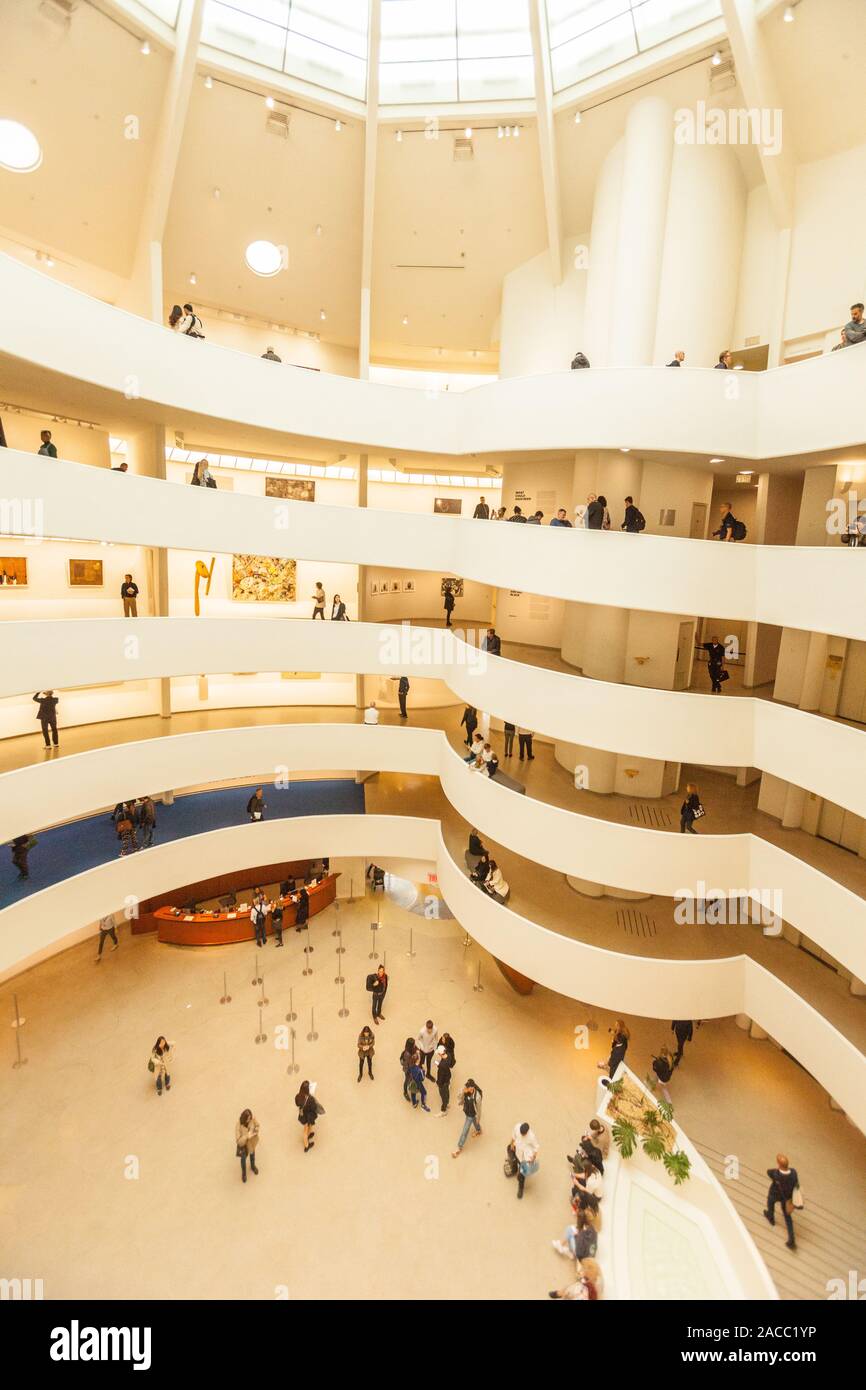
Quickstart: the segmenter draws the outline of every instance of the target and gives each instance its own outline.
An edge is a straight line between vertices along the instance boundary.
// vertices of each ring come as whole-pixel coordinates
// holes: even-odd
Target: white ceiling
[[[248,70],[246,77],[219,74],[211,91],[197,75],[180,151],[164,249],[166,294],[313,331],[336,343],[353,346],[358,342],[363,205],[364,126],[343,112],[343,130],[337,135],[333,120],[295,109],[287,142],[265,133],[264,85]],[[139,37],[82,0],[66,32],[44,19],[37,0],[0,0],[0,115],[20,120],[37,132],[45,162],[30,176],[0,172],[0,231],[123,277],[129,274],[171,56],[153,39],[150,57],[139,54]],[[432,141],[408,132],[423,123],[406,119],[404,140],[398,144],[393,125],[379,130],[373,248],[372,335],[374,357],[399,359],[440,347],[484,352],[494,342],[503,274],[544,249],[546,236],[537,136],[532,115],[472,116],[474,159],[455,163],[451,131]],[[795,24],[784,24],[778,6],[762,21],[785,114],[786,129],[800,163],[866,141],[866,103],[861,96],[866,59],[866,0],[799,0]],[[570,112],[556,117],[556,135],[563,229],[567,236],[588,231],[596,177],[603,158],[622,132],[629,107],[647,88],[606,100],[600,95],[577,127]],[[288,246],[289,268],[271,280],[255,277],[243,264],[244,245],[260,236]],[[677,106],[708,96],[708,64],[704,59],[658,81]],[[762,177],[753,150],[738,151],[749,187]],[[497,140],[495,126],[505,119],[521,125],[521,139]],[[124,120],[136,116],[140,138],[124,139]],[[463,266],[459,269],[402,269],[406,266]],[[741,99],[735,90],[718,104]]]

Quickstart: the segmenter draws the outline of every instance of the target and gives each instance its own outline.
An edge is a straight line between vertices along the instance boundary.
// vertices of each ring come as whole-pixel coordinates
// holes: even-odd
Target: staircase
[[[755,1243],[782,1300],[827,1300],[829,1280],[840,1279],[849,1289],[849,1271],[856,1271],[857,1280],[866,1278],[866,1228],[853,1222],[850,1214],[830,1210],[804,1193],[806,1205],[803,1211],[794,1215],[797,1250],[787,1250],[784,1222],[777,1206],[775,1227],[770,1227],[763,1215],[769,1181],[764,1173],[741,1164],[737,1181],[724,1177],[725,1155],[710,1146],[692,1140],[723,1188]]]

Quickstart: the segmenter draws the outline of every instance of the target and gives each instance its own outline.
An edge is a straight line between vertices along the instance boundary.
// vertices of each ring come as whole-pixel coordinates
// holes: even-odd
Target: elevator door
[[[691,509],[691,516],[689,536],[695,539],[703,539],[706,537],[707,515],[707,504],[694,502]]]
[[[852,640],[847,643],[838,711],[838,717],[866,723],[866,642]]]
[[[853,813],[825,800],[820,813],[817,832],[818,836],[850,851],[857,853],[863,838],[864,820]]]

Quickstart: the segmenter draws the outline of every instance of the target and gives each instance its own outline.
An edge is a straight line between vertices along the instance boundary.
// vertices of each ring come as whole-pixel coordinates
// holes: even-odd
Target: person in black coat
[[[775,1205],[780,1203],[788,1235],[787,1248],[795,1250],[796,1246],[792,1216],[794,1190],[800,1186],[796,1170],[790,1167],[787,1155],[777,1154],[777,1167],[766,1170],[770,1181],[767,1202],[767,1207],[763,1213],[769,1224],[775,1225]]]
[[[451,616],[455,606],[455,597],[451,587],[447,587],[444,592],[443,602],[445,613],[445,627],[451,627]]]
[[[726,654],[724,645],[720,642],[718,636],[713,635],[709,642],[701,643],[703,650],[707,651],[708,669],[711,681],[711,693],[721,693],[722,684],[721,677],[725,664],[725,658]]]
[[[247,813],[251,821],[259,821],[263,820],[265,805],[263,798],[263,789],[258,787],[248,801],[246,807]]]
[[[677,1039],[677,1048],[674,1059],[674,1066],[678,1065],[683,1055],[685,1044],[693,1040],[693,1022],[689,1020],[677,1020],[671,1022],[671,1030]]]
[[[383,1002],[388,988],[389,978],[384,966],[380,965],[377,969],[376,976],[372,986],[372,1015],[374,1022],[378,1025],[380,1021],[384,1021],[384,1017],[381,1011]]]
[[[37,691],[34,695],[33,700],[38,706],[37,718],[41,726],[45,748],[50,748],[49,731],[53,741],[53,746],[58,747],[57,708],[60,698],[55,696],[52,689],[41,693]]]
[[[297,896],[297,900],[295,926],[296,931],[300,932],[307,926],[309,915],[309,896],[305,887],[302,887]]]
[[[404,675],[399,678],[398,691],[398,695],[400,710],[400,717],[404,719],[408,717],[407,712],[407,698],[410,687],[409,679]]]
[[[501,639],[493,627],[487,629],[487,633],[483,642],[483,650],[494,655],[500,655],[501,651]]]
[[[441,1113],[445,1114],[449,1108],[450,1100],[450,1088],[453,1069],[455,1064],[452,1055],[440,1045],[437,1054],[439,1058],[437,1072],[436,1081],[441,1103]]]
[[[467,747],[471,745],[473,735],[478,726],[478,722],[477,711],[475,707],[467,706],[460,721],[461,726],[465,726],[466,732],[466,736],[464,742]]]
[[[603,527],[606,503],[604,499],[600,497],[596,497],[587,505],[585,516],[585,523],[586,529],[602,529]]]
[[[282,905],[279,901],[275,901],[271,909],[271,919],[273,931],[277,947],[283,947],[283,916],[284,910]]]
[[[681,819],[680,832],[695,834],[694,823],[701,806],[698,790],[696,784],[686,783],[686,796],[681,806],[680,815]]]
[[[623,1020],[617,1019],[614,1024],[613,1028],[609,1030],[612,1035],[611,1051],[608,1061],[598,1063],[599,1069],[607,1069],[610,1077],[613,1078],[618,1067],[624,1059],[628,1048],[630,1033]]]

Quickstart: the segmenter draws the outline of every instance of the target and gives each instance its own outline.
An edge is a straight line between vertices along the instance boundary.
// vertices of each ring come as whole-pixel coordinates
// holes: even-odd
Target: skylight
[[[533,97],[534,73],[529,20],[529,0],[381,0],[380,101],[383,105],[475,101],[480,102]]]
[[[547,0],[548,23],[554,90],[559,91],[720,16],[722,0]]]
[[[206,0],[202,37],[203,43],[334,92],[362,100],[366,94],[366,65],[369,0]]]

